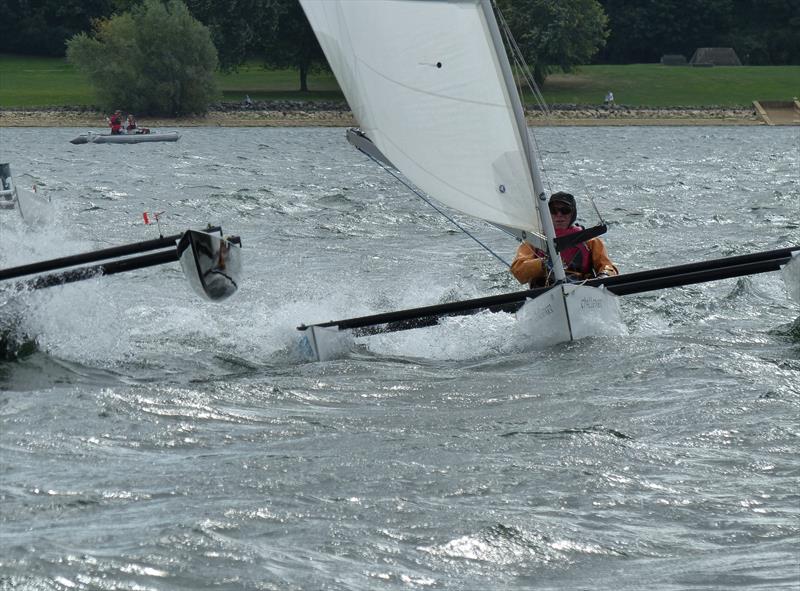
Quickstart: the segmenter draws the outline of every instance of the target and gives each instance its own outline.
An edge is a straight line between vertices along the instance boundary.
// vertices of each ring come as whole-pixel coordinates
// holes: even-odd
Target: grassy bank
[[[585,66],[571,74],[556,74],[549,77],[543,89],[548,104],[565,104],[596,105],[601,103],[607,91],[614,91],[617,103],[635,107],[708,107],[715,106],[748,107],[753,100],[787,100],[800,95],[800,66],[721,67],[699,68],[662,66],[658,63],[615,66]],[[0,55],[0,108],[20,108],[95,105],[96,100],[85,78],[63,59]],[[328,100],[341,98],[341,93],[332,74],[311,75],[309,79],[310,93],[299,93],[299,74],[292,70],[268,71],[256,64],[248,64],[234,73],[217,75],[223,100],[238,102],[247,94],[254,100]]]
[[[19,108],[97,105],[97,101],[86,78],[64,59],[23,56],[0,54],[0,108]],[[230,74],[218,74],[217,79],[222,93],[221,100],[239,102],[248,93],[253,100],[281,100],[288,99],[319,100],[344,99],[332,74],[318,74],[309,76],[310,93],[299,93],[299,75],[297,71],[288,70],[269,71],[255,64],[249,64]]]
[[[613,66],[584,66],[571,75],[558,74],[548,77],[543,91],[549,104],[601,104],[607,91],[612,91],[618,104],[643,107],[708,107],[712,106],[747,107],[755,100],[785,101],[800,96],[800,66],[753,66],[719,67],[663,66],[659,64],[636,64]]]

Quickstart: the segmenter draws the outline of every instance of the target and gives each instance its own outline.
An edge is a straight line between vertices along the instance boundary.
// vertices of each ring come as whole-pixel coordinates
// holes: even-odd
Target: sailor
[[[109,125],[111,129],[111,134],[114,135],[121,134],[122,122],[121,112],[122,111],[118,110],[107,119]]]
[[[577,281],[598,277],[617,275],[618,271],[610,259],[603,241],[599,238],[595,237],[565,249],[560,252],[565,271],[570,280]],[[546,253],[534,247],[524,240],[518,249],[510,270],[520,283],[529,283],[531,288],[547,286],[552,282],[552,271],[549,267]],[[582,231],[582,227],[576,224],[577,210],[574,196],[565,192],[557,192],[550,197],[549,208],[555,230],[556,238]]]

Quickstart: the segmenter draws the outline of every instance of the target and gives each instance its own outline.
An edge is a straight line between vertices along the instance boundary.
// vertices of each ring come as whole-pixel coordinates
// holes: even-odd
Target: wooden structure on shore
[[[800,125],[800,102],[796,99],[789,101],[752,101],[755,109],[761,119],[768,125]]]

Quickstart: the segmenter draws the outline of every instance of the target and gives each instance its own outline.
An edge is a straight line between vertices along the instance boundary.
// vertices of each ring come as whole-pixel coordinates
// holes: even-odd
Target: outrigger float
[[[441,214],[445,213],[430,201],[428,196],[455,210],[486,221],[546,252],[554,278],[552,286],[463,301],[301,326],[301,348],[311,360],[333,359],[349,346],[349,338],[436,325],[443,318],[487,311],[516,313],[526,332],[546,334],[546,345],[602,334],[605,324],[620,324],[619,296],[783,269],[789,294],[800,304],[800,245],[780,249],[610,277],[600,277],[577,284],[568,282],[559,252],[606,231],[605,223],[565,237],[555,237],[536,146],[530,136],[514,74],[523,73],[535,97],[541,95],[507,26],[492,0],[446,0],[365,2],[357,0],[299,0],[360,127],[347,133],[348,140]],[[507,44],[517,68],[513,70],[503,42]]]
[[[0,282],[16,280],[12,285],[12,290],[23,291],[39,289],[180,261],[183,272],[193,290],[204,299],[215,302],[225,300],[238,290],[242,273],[241,256],[241,239],[235,236],[223,237],[221,227],[209,227],[203,231],[189,230],[183,233],[135,243],[108,248],[0,270]]]

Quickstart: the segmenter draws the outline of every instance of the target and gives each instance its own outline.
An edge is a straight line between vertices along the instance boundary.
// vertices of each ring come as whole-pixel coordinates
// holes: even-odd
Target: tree
[[[279,12],[282,8],[281,0],[227,0],[223,2],[216,0],[184,0],[192,16],[202,23],[209,29],[213,43],[217,50],[220,69],[224,71],[234,70],[260,49],[262,40],[275,26]],[[139,4],[141,0],[112,0],[119,10],[129,10]]]
[[[277,24],[278,17],[283,8],[280,0],[229,0],[223,3],[216,0],[186,0],[188,8],[195,17],[209,28],[213,41],[218,52],[220,67],[224,70],[232,70],[263,48],[263,38],[271,36]]]
[[[800,0],[733,0],[735,19],[733,29],[725,39],[726,45],[734,47],[743,63],[757,65],[800,65]]]
[[[114,9],[114,0],[0,0],[0,52],[53,56],[64,56],[66,40],[78,33],[90,29],[92,19],[111,15]]]
[[[68,41],[67,58],[88,76],[103,107],[109,109],[119,108],[143,114],[174,116],[207,112],[208,105],[218,94],[214,73],[218,65],[217,54],[208,29],[191,16],[185,4],[179,0],[145,0],[142,4],[113,17],[96,21],[93,36],[81,32]]]
[[[549,0],[497,0],[498,5],[525,59],[532,68],[537,83],[541,84],[554,67],[570,73],[577,65],[590,63],[595,54],[604,46],[608,33],[608,19],[597,0],[562,0],[556,3]]]
[[[657,63],[663,54],[682,54],[689,58],[697,47],[719,46],[732,27],[735,12],[732,0],[644,0],[634,3],[624,0],[601,0],[610,19],[611,35],[606,49],[602,55],[603,60],[613,63]]]
[[[643,0],[633,3],[628,0],[600,0],[609,18],[611,33],[607,46],[601,55],[602,60],[612,63],[656,63],[664,53],[677,53],[690,57],[698,47],[733,47],[744,64],[775,65],[800,64],[800,0]]]
[[[298,0],[231,0],[224,2],[213,0],[185,0],[192,15],[208,27],[217,50],[220,67],[224,70],[232,70],[252,57],[263,59],[265,66],[275,68],[296,68],[300,75],[300,90],[308,91],[307,76],[311,71],[327,68],[327,63],[301,7]],[[119,8],[131,8],[139,0],[113,0]]]
[[[276,26],[266,33],[263,43],[265,66],[275,68],[297,68],[300,76],[300,91],[308,92],[307,78],[309,73],[321,69],[329,69],[325,56],[307,19],[300,5],[298,0],[276,0],[277,18]]]

